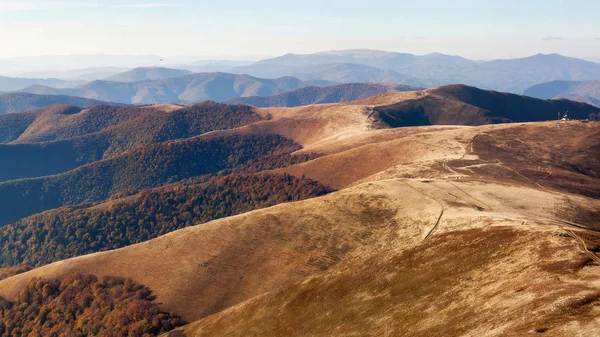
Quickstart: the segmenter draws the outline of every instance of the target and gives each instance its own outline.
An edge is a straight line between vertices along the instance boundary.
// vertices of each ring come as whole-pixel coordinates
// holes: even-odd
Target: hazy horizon
[[[193,57],[199,59],[243,59],[254,60],[291,53],[304,54],[330,50],[355,49],[373,49],[418,54],[437,52],[479,60],[526,57],[540,53],[556,53],[567,56],[597,60],[600,56],[600,27],[594,15],[600,11],[600,3],[592,1],[506,1],[499,4],[484,4],[463,0],[449,4],[439,0],[430,1],[426,4],[403,1],[304,1],[301,6],[269,0],[258,0],[251,3],[233,0],[202,4],[188,0],[155,2],[149,1],[26,1],[0,1],[0,33],[0,43],[5,46],[0,52],[0,59],[18,57],[56,55],[155,55],[166,58]]]
[[[140,58],[147,57],[157,57],[162,60],[170,63],[201,62],[240,61],[255,62],[271,58],[283,56],[287,54],[306,55],[339,51],[362,50],[367,50],[384,52],[412,54],[418,56],[423,56],[431,54],[442,54],[450,56],[457,56],[476,61],[480,61],[484,62],[489,61],[505,59],[514,59],[525,58],[541,54],[547,55],[552,54],[556,54],[567,57],[577,58],[594,62],[600,62],[600,56],[588,55],[590,56],[577,56],[554,52],[537,52],[509,57],[475,58],[468,57],[460,54],[445,53],[440,51],[434,51],[423,53],[414,53],[402,50],[377,49],[369,48],[348,48],[344,49],[317,50],[313,52],[300,53],[288,52],[278,54],[260,55],[214,55],[210,56],[204,55],[170,55],[164,56],[161,54],[130,54],[96,53],[51,54],[39,54],[5,57],[0,57],[0,61],[17,60],[21,60],[37,58],[53,58],[76,57],[136,57]]]
[[[249,65],[257,61],[285,55],[268,55],[252,57],[241,57],[237,58],[230,56],[207,58],[200,56],[182,56],[166,57],[159,55],[129,55],[107,54],[98,53],[97,54],[45,55],[35,55],[0,59],[0,76],[33,78],[37,77],[48,78],[67,76],[72,76],[72,72],[82,71],[89,74],[93,71],[114,73],[140,67],[157,67],[191,69],[190,67],[214,64],[215,65],[222,64],[222,66],[216,66],[208,70],[201,70],[195,72],[229,72],[231,66]],[[581,57],[581,59],[596,63],[600,63],[600,58],[590,57]],[[512,59],[510,58],[496,58],[484,60],[480,59],[474,61],[485,62],[500,59]],[[403,53],[403,51],[377,50],[378,51]],[[332,50],[322,50],[321,52],[327,52]],[[531,54],[522,57],[535,56]],[[559,54],[568,57],[574,56]],[[462,55],[451,55],[463,57]]]

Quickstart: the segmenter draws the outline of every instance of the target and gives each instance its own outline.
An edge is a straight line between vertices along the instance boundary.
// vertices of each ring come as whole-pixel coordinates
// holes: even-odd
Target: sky
[[[329,50],[365,48],[421,54],[439,52],[483,60],[520,57],[541,53],[557,53],[569,56],[600,59],[600,0],[505,0],[501,1],[431,0],[412,1],[394,0],[304,0],[300,1],[278,0],[185,0],[163,1],[121,0],[91,1],[0,0],[0,59],[23,56],[85,54],[156,55],[163,57],[191,56],[202,59],[258,59],[290,53],[309,53]]]

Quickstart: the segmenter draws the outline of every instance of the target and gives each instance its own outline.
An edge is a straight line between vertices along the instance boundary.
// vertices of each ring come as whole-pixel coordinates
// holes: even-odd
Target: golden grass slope
[[[408,245],[423,237],[432,226],[439,210],[422,195],[414,191],[400,198],[399,189],[406,189],[403,183],[392,185],[364,185],[359,191],[349,190],[305,202],[286,204],[181,230],[151,241],[119,250],[91,255],[60,262],[38,269],[34,273],[21,275],[0,284],[0,296],[12,299],[32,276],[59,277],[74,272],[91,273],[99,275],[117,275],[136,279],[153,289],[168,310],[180,313],[188,320],[198,319],[250,298],[330,268],[359,247],[368,246],[373,248],[387,244],[392,241],[400,245]]]
[[[0,296],[10,299],[34,276],[60,277],[73,272],[90,273],[98,275],[116,275],[131,278],[153,289],[166,310],[179,313],[187,320],[199,319],[256,296],[302,280],[308,276],[330,269],[341,261],[357,259],[391,248],[403,249],[415,246],[425,238],[451,231],[503,224],[515,225],[543,223],[561,225],[561,217],[550,214],[565,203],[563,196],[532,189],[475,183],[411,180],[389,180],[364,184],[323,197],[302,202],[281,205],[181,230],[151,241],[119,250],[80,257],[52,264],[0,282]],[[580,197],[571,196],[575,203],[594,202]]]
[[[324,197],[272,207],[182,230],[133,246],[63,261],[0,281],[0,296],[11,300],[32,277],[59,277],[75,272],[128,277],[153,289],[164,309],[181,315],[188,321],[199,320],[170,336],[409,336],[452,335],[492,336],[536,334],[593,336],[600,326],[597,318],[600,295],[600,237],[586,228],[600,228],[600,200],[589,193],[600,186],[595,161],[585,159],[598,155],[598,124],[538,123],[468,127],[445,126],[371,130],[368,113],[372,106],[410,98],[414,93],[391,93],[360,102],[314,106],[256,110],[272,119],[233,130],[212,132],[204,137],[228,133],[279,133],[304,145],[304,151],[324,153],[322,157],[280,171],[305,176],[341,190]],[[528,147],[516,146],[522,136]]]
[[[445,336],[525,336],[538,334],[557,336],[596,336],[600,325],[600,286],[598,275],[600,268],[579,245],[572,232],[556,227],[526,226],[494,226],[484,228],[456,231],[434,236],[415,247],[405,250],[395,247],[359,261],[348,261],[334,271],[318,275],[259,297],[168,334],[168,336]]]

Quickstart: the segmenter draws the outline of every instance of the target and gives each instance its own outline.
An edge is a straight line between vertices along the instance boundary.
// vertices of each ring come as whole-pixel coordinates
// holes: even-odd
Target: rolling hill
[[[223,103],[232,104],[244,104],[259,107],[291,107],[314,104],[336,103],[364,99],[389,92],[400,91],[411,91],[418,90],[418,88],[402,85],[396,85],[373,83],[355,83],[321,87],[307,87],[271,96],[263,97],[254,96],[252,97],[243,97],[227,100]]]
[[[167,334],[164,336],[246,336],[245,332],[275,336],[386,336],[432,336],[443,330],[446,336],[485,335],[489,336],[550,334],[564,336],[576,331],[583,336],[592,336],[597,326],[593,304],[597,299],[595,288],[573,274],[572,270],[587,274],[597,275],[597,267],[581,267],[589,258],[580,248],[576,235],[560,229],[551,230],[530,225],[527,230],[517,229],[515,225],[459,230],[439,234],[413,248],[393,249],[346,263],[334,272],[324,273],[270,292]],[[536,250],[538,242],[544,242],[548,254],[544,255]],[[552,249],[563,251],[570,258],[563,258],[551,253]],[[512,302],[506,298],[507,293],[514,294]],[[598,236],[592,233],[589,240],[597,240]],[[558,241],[555,236],[565,237]]]
[[[534,97],[550,99],[551,98],[565,98],[599,106],[600,106],[600,81],[553,81],[551,82],[543,83],[532,86],[524,90],[523,94]]]
[[[181,314],[185,320],[203,319],[174,334],[185,336],[231,334],[241,331],[267,335],[343,335],[362,332],[368,335],[379,335],[381,329],[426,335],[441,326],[452,335],[491,330],[499,325],[496,335],[539,330],[562,331],[575,321],[581,331],[593,331],[593,316],[586,305],[595,302],[595,288],[590,282],[600,274],[593,252],[598,236],[589,230],[576,228],[566,223],[594,225],[593,217],[583,221],[586,207],[597,208],[598,200],[543,189],[526,180],[535,177],[523,170],[530,165],[502,161],[500,171],[468,171],[478,164],[477,153],[495,154],[479,147],[476,135],[482,133],[497,141],[512,140],[514,136],[501,133],[517,128],[545,137],[554,137],[555,125],[533,124],[411,130],[413,134],[399,133],[396,129],[363,131],[372,140],[368,144],[337,153],[353,157],[370,152],[369,147],[381,149],[392,146],[384,137],[390,137],[395,143],[395,149],[408,152],[418,140],[437,150],[436,160],[405,165],[426,178],[406,178],[407,171],[388,172],[386,176],[369,176],[367,181],[321,198],[283,205],[184,229],[145,243],[118,250],[75,258],[15,276],[0,283],[1,296],[11,299],[33,276],[61,277],[75,271],[102,275],[117,274],[145,284],[154,291],[164,310]],[[582,130],[572,144],[596,131],[591,125],[565,124]],[[420,313],[436,307],[445,308],[434,324]],[[389,314],[398,325],[372,326],[367,323],[375,319],[385,319]],[[509,168],[523,173],[528,178],[505,175]],[[531,313],[526,320],[515,319],[520,310]],[[549,154],[545,142],[538,145],[538,154]],[[409,303],[420,311],[406,310],[397,303]],[[366,322],[352,325],[358,311]],[[567,315],[558,316],[569,308],[575,308]],[[383,159],[388,154],[373,150]],[[370,162],[357,159],[360,167]],[[279,316],[281,324],[269,322]],[[487,157],[490,167],[497,165]],[[317,323],[307,325],[307,318]],[[459,173],[463,179],[451,178]],[[491,308],[480,310],[487,303]],[[462,311],[469,316],[457,316]]]
[[[599,328],[600,270],[600,135],[596,123],[542,121],[550,109],[566,108],[581,114],[599,109],[570,101],[549,101],[461,86],[450,86],[418,91],[390,92],[356,101],[334,104],[246,109],[262,118],[238,125],[164,142],[143,145],[58,175],[0,182],[5,227],[0,228],[2,266],[33,262],[37,268],[0,280],[0,294],[10,314],[32,313],[24,326],[36,325],[38,314],[26,298],[42,298],[46,282],[68,282],[76,272],[93,281],[113,276],[152,292],[153,297],[140,297],[158,305],[157,310],[190,323],[165,334],[171,337],[236,335],[279,336],[429,336],[443,331],[448,336],[479,335],[495,336],[541,334],[594,336]],[[52,135],[67,124],[82,136],[112,129],[108,122],[86,130],[90,123],[76,123],[62,116],[35,132]],[[15,130],[39,117],[40,111],[19,114],[11,120]],[[153,115],[173,114],[184,108],[147,107]],[[402,126],[415,111],[427,118],[416,126]],[[218,207],[226,202],[235,212],[225,213]],[[279,190],[272,202],[263,199]],[[117,120],[119,107],[107,121]],[[38,207],[25,212],[19,206]]]
[[[64,207],[41,213],[6,226],[0,227],[1,246],[0,251],[0,266],[14,266],[16,265],[39,266],[85,254],[120,248],[152,239],[185,227],[282,203],[301,200],[326,194],[331,191],[313,180],[283,175],[246,173],[242,174],[233,173],[223,176],[189,180],[154,189],[149,189],[138,192],[130,191],[114,195],[108,201]],[[80,238],[64,246],[62,238],[75,236]],[[15,270],[8,267],[6,273],[24,272],[32,268]],[[27,238],[28,244],[24,246],[16,244],[23,238]],[[130,226],[131,221],[143,222],[144,226]]]
[[[375,124],[384,127],[394,127],[428,125],[473,125],[556,120],[558,116],[569,110],[570,118],[585,119],[592,114],[597,114],[600,110],[596,107],[581,103],[564,100],[543,100],[511,94],[482,90],[477,88],[460,85],[455,85],[435,88],[420,92],[419,97],[413,100],[408,100],[388,106],[376,107],[371,116]]]
[[[208,132],[236,127],[261,120],[261,116],[255,113],[247,106],[228,106],[211,102],[206,102],[185,108],[177,107],[128,107],[98,106],[84,110],[68,106],[55,106],[34,112],[34,117],[24,130],[20,120],[15,123],[13,139],[10,144],[0,144],[0,155],[11,164],[0,168],[0,181],[37,177],[61,173],[103,159],[109,159],[139,147],[171,140],[193,137]],[[5,127],[10,128],[9,119]],[[23,133],[17,135],[19,128]]]
[[[6,94],[0,94],[0,115],[2,114],[20,112],[24,112],[42,108],[53,105],[61,104],[74,106],[82,108],[87,108],[95,105],[110,104],[109,102],[95,100],[78,97],[55,95],[40,95],[25,93],[10,93]]]
[[[238,75],[223,73],[203,73],[159,80],[146,81],[129,83],[102,81],[94,81],[79,87],[68,89],[58,89],[45,86],[34,86],[24,89],[23,91],[37,94],[64,95],[76,96],[127,104],[143,104],[166,103],[181,101],[189,103],[195,103],[207,100],[220,101],[236,97],[259,96],[267,96],[311,85],[326,85],[331,83],[320,81],[311,81],[307,82],[291,77],[284,77],[276,79],[263,79],[245,75]]]
[[[158,80],[183,76],[192,74],[192,72],[187,70],[166,68],[162,67],[140,67],[131,70],[116,74],[106,78],[105,81],[120,82],[134,82],[154,80]]]
[[[0,197],[3,202],[0,218],[0,226],[30,215],[66,205],[73,205],[88,201],[98,201],[106,199],[117,193],[155,187],[193,177],[210,175],[263,161],[268,168],[276,168],[281,162],[279,155],[290,154],[300,148],[292,141],[276,135],[250,135],[213,138],[214,139],[195,138],[149,145],[111,158],[94,162],[60,174],[34,178],[7,181],[0,183]]]

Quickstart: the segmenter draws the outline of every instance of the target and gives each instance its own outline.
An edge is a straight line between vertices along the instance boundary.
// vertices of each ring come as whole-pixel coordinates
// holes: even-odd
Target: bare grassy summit
[[[152,290],[162,311],[177,314],[189,324],[167,333],[169,337],[222,336],[596,336],[600,330],[600,142],[600,123],[573,121],[550,121],[561,108],[596,111],[594,107],[567,101],[546,101],[460,87],[444,87],[425,91],[395,92],[352,102],[285,108],[252,109],[263,118],[258,121],[202,135],[203,142],[238,137],[279,136],[293,141],[295,154],[320,154],[307,160],[267,169],[269,174],[286,174],[314,181],[338,191],[317,198],[281,204],[184,228],[156,238],[122,248],[63,260],[0,281],[0,296],[12,302],[34,278],[62,279],[74,273],[127,278]],[[376,110],[400,120],[406,105],[420,104],[424,98],[439,100],[435,109],[424,106],[427,117],[441,122],[402,127],[379,118],[380,126],[374,124]]]

